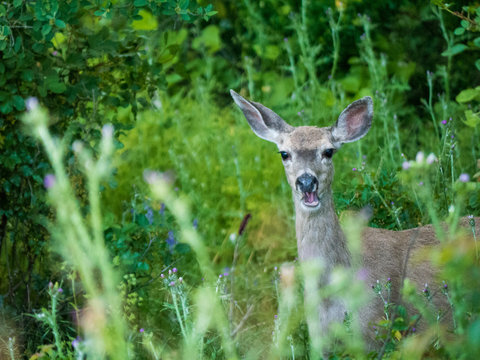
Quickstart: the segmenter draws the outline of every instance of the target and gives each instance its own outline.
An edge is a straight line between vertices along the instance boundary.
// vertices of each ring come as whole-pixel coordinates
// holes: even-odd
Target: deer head
[[[231,94],[235,102],[243,112],[254,133],[261,138],[276,144],[282,159],[288,181],[292,189],[297,209],[309,212],[316,211],[322,208],[322,199],[326,196],[331,196],[331,188],[334,172],[332,157],[342,144],[355,141],[365,136],[371,125],[373,114],[373,100],[368,96],[351,103],[341,114],[333,126],[320,128],[312,126],[292,127],[273,111],[259,103],[247,100],[232,90]]]

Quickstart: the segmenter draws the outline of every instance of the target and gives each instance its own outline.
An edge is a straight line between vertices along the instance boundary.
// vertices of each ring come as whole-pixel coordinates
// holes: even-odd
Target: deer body
[[[352,258],[344,235],[335,212],[331,187],[334,173],[332,157],[342,144],[358,140],[367,133],[371,125],[373,114],[373,102],[369,96],[351,103],[340,115],[336,123],[330,127],[319,128],[311,126],[292,127],[271,110],[261,104],[247,100],[231,90],[233,99],[243,112],[251,128],[259,137],[276,144],[282,157],[288,182],[291,187],[295,206],[297,247],[300,261],[319,261],[324,267],[318,282],[318,289],[329,283],[332,270],[336,267],[353,267]],[[392,284],[391,302],[397,304],[401,303],[400,291],[405,277],[410,279],[420,290],[427,284],[435,284],[435,271],[429,263],[424,261],[414,261],[416,252],[438,243],[431,225],[403,231],[392,231],[374,228],[364,228],[362,236],[362,264],[358,264],[366,290],[371,291],[371,286],[378,280],[384,282],[390,277]],[[323,333],[327,332],[332,322],[343,322],[347,308],[344,298],[326,298],[319,304],[317,316],[310,314],[306,320],[310,322],[316,322]],[[383,318],[383,305],[379,299],[373,299],[358,313],[363,334],[370,346],[375,346],[375,335],[371,326]],[[445,297],[436,296],[433,300],[437,308],[449,310]],[[476,218],[477,230],[480,233],[480,218]],[[468,219],[462,219],[463,226],[467,223]]]

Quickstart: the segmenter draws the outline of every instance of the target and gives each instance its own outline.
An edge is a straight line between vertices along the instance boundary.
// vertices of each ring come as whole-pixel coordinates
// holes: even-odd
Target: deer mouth
[[[319,204],[319,200],[318,196],[316,192],[306,192],[304,193],[303,194],[303,199],[302,199],[305,206],[310,207],[317,207]]]

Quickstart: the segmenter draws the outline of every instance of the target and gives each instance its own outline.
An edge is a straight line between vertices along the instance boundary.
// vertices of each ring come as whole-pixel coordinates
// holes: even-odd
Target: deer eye
[[[331,158],[333,156],[335,149],[331,148],[328,148],[330,149],[326,149],[323,153],[323,156],[327,158]]]
[[[283,161],[290,159],[290,154],[288,152],[284,151],[281,151],[279,152],[282,158],[282,160],[285,160]]]

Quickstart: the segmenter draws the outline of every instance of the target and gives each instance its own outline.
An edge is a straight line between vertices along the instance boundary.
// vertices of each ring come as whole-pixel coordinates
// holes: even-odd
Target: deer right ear
[[[259,103],[248,101],[234,91],[230,90],[231,95],[235,102],[240,108],[244,114],[250,126],[256,135],[265,140],[276,143],[280,141],[283,134],[288,133],[294,130],[294,128],[288,124],[273,111]]]

